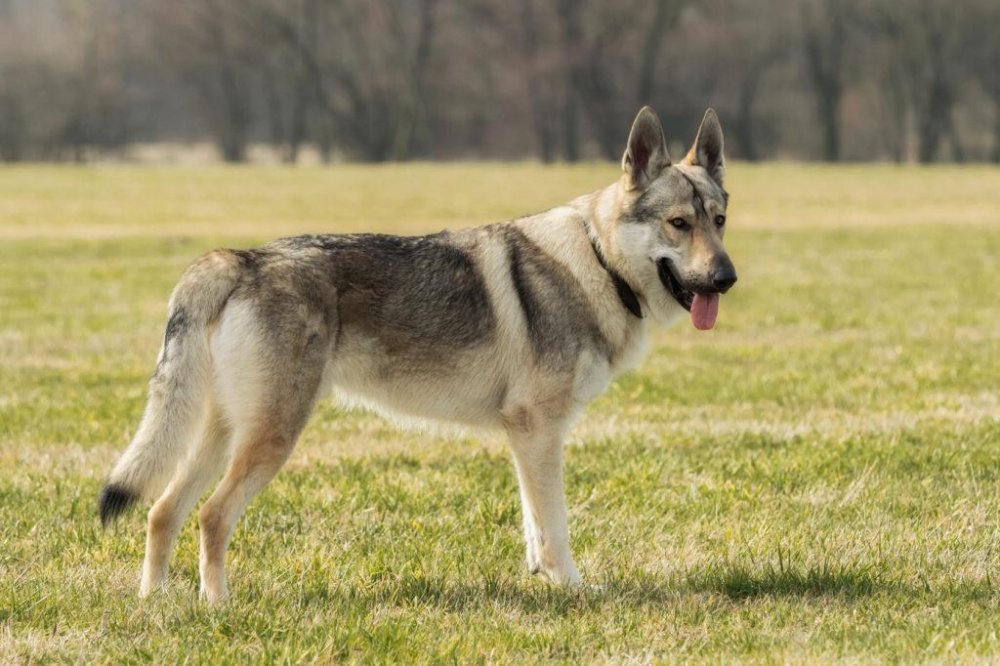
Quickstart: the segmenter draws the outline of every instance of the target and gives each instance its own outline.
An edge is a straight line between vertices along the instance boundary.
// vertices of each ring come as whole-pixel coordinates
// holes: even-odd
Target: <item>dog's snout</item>
[[[735,284],[738,279],[734,271],[723,275],[715,275],[713,278],[713,287],[720,292],[725,292]]]
[[[715,290],[723,293],[727,291],[737,282],[737,275],[734,266],[727,256],[717,261],[712,273],[712,285]]]

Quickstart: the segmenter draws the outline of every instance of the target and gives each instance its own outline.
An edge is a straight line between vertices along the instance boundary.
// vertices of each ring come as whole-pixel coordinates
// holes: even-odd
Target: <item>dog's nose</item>
[[[736,283],[738,278],[734,268],[730,265],[717,268],[712,275],[712,282],[713,288],[719,292],[724,293]]]

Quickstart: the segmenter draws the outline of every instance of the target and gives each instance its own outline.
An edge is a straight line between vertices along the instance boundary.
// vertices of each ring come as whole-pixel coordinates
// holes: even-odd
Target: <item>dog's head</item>
[[[693,145],[683,160],[673,165],[667,151],[665,138],[659,119],[649,107],[644,107],[634,120],[622,162],[623,175],[618,184],[617,211],[612,238],[625,264],[623,268],[635,283],[656,320],[671,321],[684,310],[690,311],[693,324],[702,331],[713,327],[716,320],[720,297],[738,280],[735,268],[723,246],[726,221],[727,194],[723,188],[724,166],[722,130],[715,112],[710,109],[706,112]]]

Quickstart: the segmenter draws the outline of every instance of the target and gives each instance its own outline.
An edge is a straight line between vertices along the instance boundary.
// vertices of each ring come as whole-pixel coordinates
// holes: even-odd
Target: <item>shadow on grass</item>
[[[455,612],[481,609],[485,606],[517,608],[523,612],[562,615],[583,610],[593,610],[610,605],[638,607],[675,604],[699,595],[721,595],[735,601],[772,597],[829,598],[855,599],[898,589],[898,584],[886,581],[867,568],[754,568],[738,565],[725,565],[715,568],[689,572],[673,577],[661,577],[639,572],[634,575],[606,579],[599,584],[572,589],[548,585],[543,580],[522,578],[489,578],[460,582],[416,575],[404,575],[381,581],[366,588],[360,595],[358,589],[322,588],[307,591],[308,601],[319,602],[330,600],[357,602],[363,600],[368,605],[429,605]]]
[[[895,582],[885,580],[878,572],[869,567],[839,566],[822,565],[805,568],[800,566],[770,565],[755,567],[739,564],[728,564],[695,572],[689,572],[685,582],[688,589],[700,592],[717,593],[736,600],[764,597],[829,597],[854,598],[868,596],[898,587]]]

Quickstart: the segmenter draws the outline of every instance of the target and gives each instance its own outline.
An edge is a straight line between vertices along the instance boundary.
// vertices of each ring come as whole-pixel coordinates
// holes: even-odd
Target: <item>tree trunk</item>
[[[994,96],[994,129],[993,142],[992,161],[995,163],[1000,164],[1000,96]]]
[[[596,130],[596,136],[601,153],[605,158],[613,161],[619,158],[623,140],[623,132],[627,131],[627,126],[623,126],[617,112],[619,106],[615,103],[618,97],[606,68],[603,44],[599,41],[588,49],[586,70],[580,73],[576,83],[576,89],[591,122],[591,126]]]
[[[736,117],[735,130],[737,141],[742,151],[742,158],[748,161],[758,161],[759,157],[754,137],[753,116],[753,107],[758,87],[758,81],[748,73],[741,82],[739,95],[738,112]]]
[[[225,162],[243,162],[246,158],[247,135],[250,123],[249,110],[249,101],[238,70],[239,65],[233,55],[225,25],[227,17],[222,15],[224,11],[216,1],[208,4],[209,12],[210,29],[214,38],[217,93],[222,97],[218,100],[217,108],[209,111],[215,114],[215,125],[218,144]]]
[[[579,130],[578,107],[574,87],[568,81],[565,88],[565,96],[563,102],[563,134],[563,151],[564,159],[569,162],[576,162],[580,160]]]
[[[921,163],[932,163],[937,157],[941,141],[947,130],[948,119],[950,115],[952,102],[950,87],[940,67],[940,62],[933,63],[934,71],[927,95],[927,100],[923,110],[923,116],[919,125],[920,132],[918,146],[918,158]]]
[[[842,9],[836,4],[836,0],[827,0],[823,5],[823,16],[817,18],[812,12],[804,8],[802,21],[807,73],[815,95],[822,134],[823,158],[828,161],[836,161],[840,154],[839,112],[843,88],[843,47],[846,36]]]
[[[906,159],[909,118],[906,92],[902,81],[903,75],[898,66],[891,66],[889,72],[889,79],[885,87],[889,89],[890,115],[888,122],[884,122],[888,136],[889,151],[894,162],[901,165]]]
[[[823,137],[824,157],[826,161],[835,161],[839,158],[840,152],[839,109],[839,100],[840,94],[838,90],[837,92],[828,96],[821,102],[820,115],[823,127]]]
[[[273,149],[281,157],[282,161],[287,161],[287,140],[285,128],[285,110],[282,92],[279,88],[277,81],[279,77],[269,63],[265,63],[261,69],[261,84],[268,131],[268,139]]]
[[[664,34],[668,29],[668,25],[676,20],[680,3],[678,0],[657,0],[652,19],[647,29],[641,53],[636,101],[637,108],[651,103],[655,90],[655,81],[656,65],[660,59],[661,46],[664,41]]]
[[[948,136],[952,151],[952,159],[957,163],[965,163],[967,159],[965,150],[960,137],[956,123],[955,124],[953,114],[949,114],[947,122],[948,126]]]
[[[406,159],[413,155],[426,155],[430,148],[429,130],[427,124],[426,73],[433,46],[435,34],[435,19],[434,8],[435,0],[421,0],[419,10],[419,23],[416,48],[412,59],[413,65],[410,75],[409,101],[403,105],[404,143],[401,159]]]
[[[520,4],[521,24],[524,43],[524,53],[527,70],[526,79],[539,157],[545,164],[554,161],[556,149],[551,110],[543,91],[538,59],[538,39],[535,16],[531,0],[521,0]]]
[[[575,0],[560,0],[558,4],[558,13],[560,18],[563,37],[564,71],[564,94],[562,116],[563,155],[567,162],[575,162],[580,160],[578,105],[579,94],[578,85],[581,75],[583,48],[580,21],[580,3]]]
[[[222,103],[221,114],[218,120],[219,139],[223,157],[226,162],[242,162],[246,160],[247,135],[249,120],[246,101],[232,63],[226,60],[220,63],[219,82],[222,95]]]
[[[288,142],[287,162],[293,164],[297,162],[302,143],[306,140],[307,128],[307,117],[309,102],[309,91],[307,87],[302,81],[297,81],[295,89],[295,95],[292,106]]]

